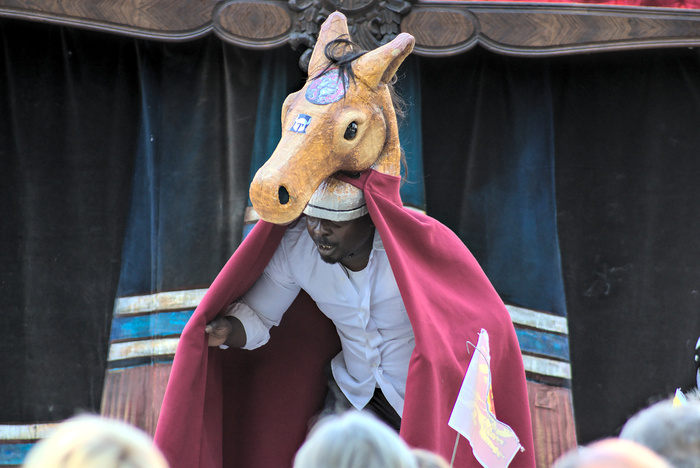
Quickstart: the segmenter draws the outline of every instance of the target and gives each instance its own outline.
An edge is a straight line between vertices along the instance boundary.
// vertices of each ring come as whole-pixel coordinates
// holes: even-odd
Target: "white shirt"
[[[353,406],[361,410],[369,401],[378,385],[396,412],[402,416],[409,361],[414,347],[414,334],[379,234],[375,232],[372,251],[366,268],[358,272],[349,271],[339,264],[328,264],[322,260],[302,221],[288,229],[273,257],[261,276],[239,303],[234,303],[226,314],[236,316],[243,324],[248,338],[244,349],[254,349],[268,342],[270,328],[279,324],[284,313],[294,300],[301,289],[305,290],[325,315],[334,322],[341,342],[342,351],[331,361],[333,375],[338,385]]]

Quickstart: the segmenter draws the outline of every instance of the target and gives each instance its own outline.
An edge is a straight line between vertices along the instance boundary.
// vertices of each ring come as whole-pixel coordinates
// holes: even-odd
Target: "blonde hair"
[[[419,468],[411,450],[393,429],[366,412],[350,411],[338,416],[329,416],[320,420],[298,452],[294,461],[294,468]]]
[[[440,455],[434,452],[428,450],[422,449],[413,449],[412,451],[416,459],[419,468],[450,468],[449,463]]]
[[[23,464],[23,468],[168,468],[168,464],[163,456],[153,444],[152,439],[139,429],[122,422],[93,415],[81,415],[69,419],[59,424],[54,432],[31,449]]]

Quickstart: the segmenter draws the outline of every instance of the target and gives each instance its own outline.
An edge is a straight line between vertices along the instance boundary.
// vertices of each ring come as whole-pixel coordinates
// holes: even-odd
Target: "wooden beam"
[[[212,14],[218,0],[0,0],[0,17],[10,17],[89,29],[130,36],[173,41],[190,40],[210,32],[212,28]]]
[[[692,10],[618,6],[544,3],[466,2],[423,2],[415,6],[402,22],[402,30],[416,36],[415,54],[427,56],[446,56],[462,53],[478,44],[497,53],[528,56],[558,55],[629,49],[671,47],[690,47],[700,45],[700,11]]]
[[[700,46],[700,10],[588,4],[406,0],[388,3],[377,0],[345,1],[310,0],[305,2],[277,0],[0,0],[0,17],[11,17],[103,31],[123,35],[166,41],[183,41],[214,33],[225,41],[245,48],[264,49],[286,45],[312,47],[318,27],[331,11],[329,4],[345,13],[354,36],[366,48],[373,48],[404,30],[416,37],[415,54],[436,57],[458,54],[479,45],[498,53],[525,56],[559,55],[628,49]]]

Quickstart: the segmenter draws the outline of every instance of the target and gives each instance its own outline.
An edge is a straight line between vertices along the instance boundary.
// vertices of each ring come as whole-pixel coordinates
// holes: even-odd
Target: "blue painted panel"
[[[248,224],[244,225],[243,232],[243,238],[247,237],[247,235],[251,232],[255,225],[255,223],[250,223],[252,224]]]
[[[519,341],[520,347],[522,351],[534,353],[568,361],[569,359],[569,346],[568,337],[542,332],[532,330],[516,329],[516,333]]]
[[[163,312],[147,315],[128,317],[115,317],[113,320],[110,340],[139,339],[147,338],[157,336],[162,336],[180,334],[194,311],[193,309],[188,311],[168,312]]]
[[[18,444],[0,444],[0,466],[21,465],[28,452],[35,445],[32,443],[20,443]]]

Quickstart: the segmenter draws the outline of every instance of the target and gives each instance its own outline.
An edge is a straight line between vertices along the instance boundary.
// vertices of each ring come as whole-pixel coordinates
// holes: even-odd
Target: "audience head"
[[[626,422],[620,434],[620,438],[630,440],[646,446],[664,458],[676,468],[700,468],[700,401],[696,395],[686,395],[687,403],[675,406],[671,398],[654,404],[640,411]]]
[[[449,463],[441,456],[431,451],[426,450],[422,449],[412,449],[413,453],[417,462],[417,468],[450,468]]]
[[[578,448],[566,453],[555,462],[552,468],[672,468],[665,460],[646,447],[632,441],[615,438],[608,438],[591,444],[587,446]]]
[[[356,411],[351,411],[338,415],[329,416],[320,420],[312,430],[308,438],[299,450],[294,461],[293,468],[417,468],[417,463],[411,450],[395,431],[369,413]]]
[[[54,432],[34,446],[27,456],[23,465],[24,468],[169,468],[162,454],[155,448],[150,437],[139,429],[122,422],[93,415],[83,415],[71,418],[58,425]]]

